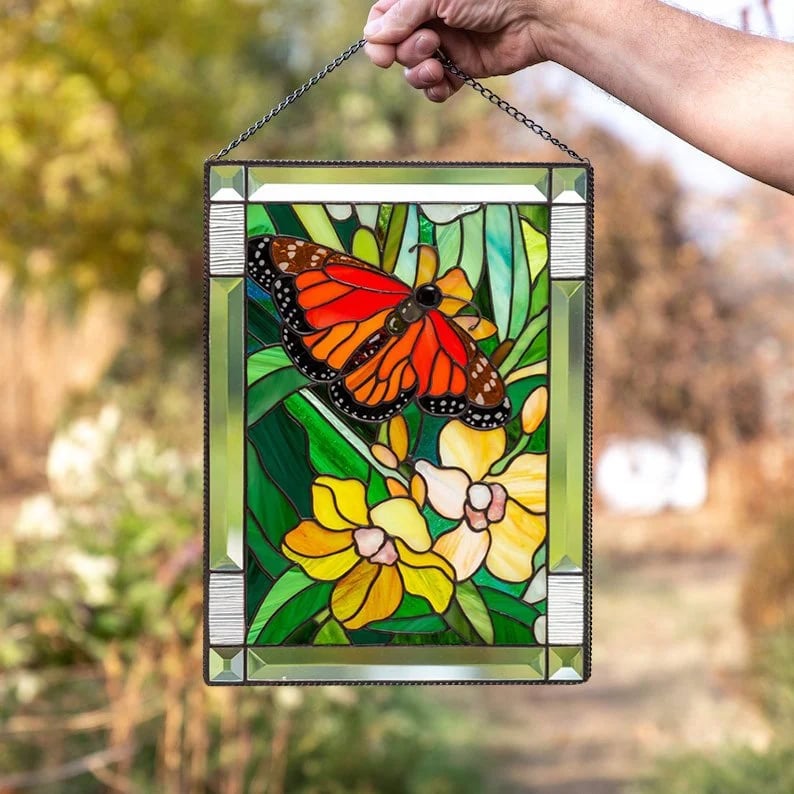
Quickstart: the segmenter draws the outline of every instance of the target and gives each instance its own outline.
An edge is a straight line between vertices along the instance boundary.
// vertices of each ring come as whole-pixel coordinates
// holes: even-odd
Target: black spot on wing
[[[330,398],[334,406],[344,413],[356,419],[367,422],[379,422],[389,419],[402,411],[412,399],[416,391],[416,387],[402,392],[392,401],[380,403],[373,406],[361,404],[354,399],[341,380],[330,384],[328,390]]]
[[[272,238],[268,235],[264,235],[249,238],[247,252],[247,275],[266,291],[270,292],[272,281],[282,272],[275,267],[270,256],[270,243]]]
[[[306,347],[302,337],[285,324],[281,325],[281,336],[284,349],[298,370],[307,377],[316,382],[328,382],[339,376],[337,372],[326,364],[314,358]]]

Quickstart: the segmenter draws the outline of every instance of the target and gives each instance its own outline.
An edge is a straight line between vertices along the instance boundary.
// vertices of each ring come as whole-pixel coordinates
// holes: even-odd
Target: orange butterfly
[[[488,335],[491,322],[471,315],[453,316],[470,302],[471,290],[461,270],[455,269],[437,281],[431,279],[412,289],[400,280],[348,254],[291,236],[259,236],[248,239],[248,276],[270,293],[282,319],[281,333],[284,348],[298,370],[313,381],[329,384],[329,398],[338,409],[356,419],[381,422],[400,412],[414,398],[427,414],[457,418],[479,430],[502,426],[509,420],[511,407],[504,383],[495,367],[479,349],[471,334]],[[437,262],[436,252],[428,246],[420,246],[420,273],[423,260]]]

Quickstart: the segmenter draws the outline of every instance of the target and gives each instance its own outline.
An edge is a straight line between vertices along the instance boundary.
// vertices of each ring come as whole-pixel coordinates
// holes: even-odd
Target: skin
[[[750,176],[794,194],[794,44],[769,39],[726,28],[656,0],[390,0],[380,0],[372,6],[364,32],[367,54],[375,65],[387,68],[396,62],[404,65],[406,81],[436,103],[446,101],[460,86],[433,56],[439,47],[464,71],[475,77],[502,76],[550,59],[569,68],[698,148]]]

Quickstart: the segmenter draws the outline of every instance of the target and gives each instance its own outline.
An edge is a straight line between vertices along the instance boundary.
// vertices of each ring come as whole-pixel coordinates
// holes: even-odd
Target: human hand
[[[462,85],[461,81],[445,72],[441,64],[433,55],[439,47],[460,68],[473,77],[484,77],[511,73],[545,60],[541,13],[549,5],[548,0],[379,0],[371,8],[363,34],[367,39],[365,51],[375,65],[386,68],[396,61],[406,67],[405,75],[409,84],[423,91],[430,101],[444,102]],[[555,14],[564,4],[564,0],[554,0]]]

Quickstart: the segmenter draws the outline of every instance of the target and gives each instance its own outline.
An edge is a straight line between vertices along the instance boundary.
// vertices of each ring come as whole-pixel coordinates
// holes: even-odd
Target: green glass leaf
[[[280,324],[277,318],[277,312],[270,298],[262,299],[252,297],[250,293],[252,289],[252,282],[249,278],[248,283],[249,294],[247,302],[247,317],[246,324],[248,333],[252,334],[266,346],[280,344]]]
[[[313,642],[314,645],[350,645],[350,641],[341,624],[333,618],[329,618],[320,628],[315,635]]]
[[[420,616],[401,618],[392,618],[374,622],[369,625],[370,629],[394,633],[434,633],[443,632],[446,628],[444,620],[437,615]]]
[[[432,245],[434,240],[434,224],[424,216],[420,214],[419,217],[419,243]]]
[[[338,417],[336,413],[311,392],[306,392],[301,394],[292,394],[284,403],[290,413],[301,427],[305,428],[308,437],[312,462],[318,472],[344,477],[354,477],[366,483],[369,479],[371,468],[382,476],[391,476],[406,484],[405,479],[398,473],[385,467],[373,458],[367,445]]]
[[[293,210],[308,234],[311,240],[321,245],[327,246],[335,250],[343,250],[343,245],[324,206],[320,204],[293,204]]]
[[[434,634],[394,634],[389,644],[392,645],[421,645],[425,646],[448,645],[462,645],[467,643],[454,631],[449,630]]]
[[[268,204],[267,209],[278,234],[295,236],[304,239],[308,237],[308,233],[303,226],[296,215],[291,205],[281,204]]]
[[[291,518],[295,513],[290,509],[281,513],[277,512],[279,505],[277,500],[274,504],[268,503],[266,508],[268,512],[274,514],[272,518],[268,517],[267,521],[272,537],[268,537],[253,515],[253,511],[249,508],[246,518],[246,540],[249,552],[249,559],[254,558],[270,578],[276,579],[293,564],[280,554],[277,546],[287,531],[297,525],[297,520]],[[283,496],[281,498],[283,507]]]
[[[521,219],[520,224],[528,263],[532,282],[536,281],[538,275],[548,262],[548,238],[526,221]]]
[[[491,645],[494,641],[494,629],[486,606],[475,584],[471,581],[467,581],[458,584],[455,589],[455,598],[466,618],[478,635],[486,643]]]
[[[526,588],[527,582],[516,583],[508,582],[494,577],[483,565],[474,575],[472,579],[480,588],[481,595],[484,586],[515,596],[520,596]]]
[[[416,247],[419,243],[419,217],[417,205],[408,205],[402,237],[398,254],[394,269],[394,275],[407,285],[413,286],[416,278],[418,258]]]
[[[504,592],[486,587],[481,587],[480,592],[490,612],[503,614],[531,628],[540,613],[536,608]]]
[[[485,216],[485,211],[481,210],[464,216],[461,220],[461,235],[460,252],[457,265],[463,269],[472,288],[477,291],[483,274],[485,258],[485,240],[484,236]]]
[[[249,554],[246,575],[246,618],[249,622],[259,605],[265,593],[272,583],[272,579],[263,571],[257,562],[256,558]]]
[[[280,345],[267,348],[259,352],[248,357],[247,364],[247,382],[249,386],[254,382],[268,375],[277,370],[293,366],[291,361]]]
[[[407,220],[408,210],[408,205],[383,205],[377,226],[383,235],[383,246],[382,267],[385,272],[392,273],[395,269]]]
[[[488,271],[491,284],[491,298],[493,306],[493,317],[497,327],[500,341],[508,338],[513,290],[513,243],[511,207],[504,205],[488,205],[485,210],[485,247],[488,264]]]
[[[548,268],[544,267],[538,274],[533,283],[530,307],[529,317],[534,318],[548,308],[550,300],[549,288],[550,284],[549,273]]]
[[[275,611],[265,623],[258,637],[256,644],[280,644],[289,638],[301,644],[305,643],[316,630],[316,626],[307,627],[300,637],[294,637],[295,632],[315,616],[320,611],[328,608],[331,592],[334,586],[335,582],[315,582],[310,586],[296,594]]]
[[[264,235],[271,235],[276,233],[276,228],[269,214],[263,205],[253,204],[247,205],[247,233],[249,237]]]
[[[317,582],[309,577],[299,568],[293,567],[285,572],[273,585],[266,596],[249,628],[247,640],[248,644],[254,644],[262,631],[274,614],[299,593],[317,584]]]
[[[510,308],[510,319],[508,331],[508,338],[515,338],[521,332],[529,316],[530,300],[530,272],[531,264],[525,244],[525,239],[522,235],[521,223],[515,206],[510,206],[512,242],[513,247],[512,256],[512,298]]]
[[[377,267],[380,267],[380,260],[381,256],[375,235],[369,228],[363,227],[359,227],[353,235],[352,242],[352,254],[356,257]]]
[[[544,234],[548,234],[550,226],[550,214],[549,207],[544,204],[536,204],[532,205],[519,205],[518,210],[520,217],[530,222],[535,229]]]
[[[315,474],[309,464],[308,443],[306,432],[287,412],[282,404],[277,405],[248,430],[248,436],[254,448],[260,465],[270,481],[277,485],[279,489],[288,499],[301,516],[313,516],[311,501],[311,484]],[[249,506],[256,495],[249,489]],[[257,520],[261,519],[261,510],[255,510]],[[267,522],[261,522],[267,532],[268,528]],[[249,470],[251,458],[249,455]]]
[[[513,348],[499,367],[499,371],[504,378],[513,370],[519,367],[534,363],[545,357],[547,350],[547,342],[538,342],[539,339],[544,338],[548,322],[548,309],[544,309],[540,314],[532,318],[515,341]]]
[[[523,646],[536,644],[536,639],[533,630],[528,626],[510,617],[497,613],[492,613],[495,641],[495,645],[518,645]]]
[[[463,224],[461,220],[456,220],[435,228],[435,243],[439,256],[439,275],[443,275],[451,269],[458,266],[461,254]]]

